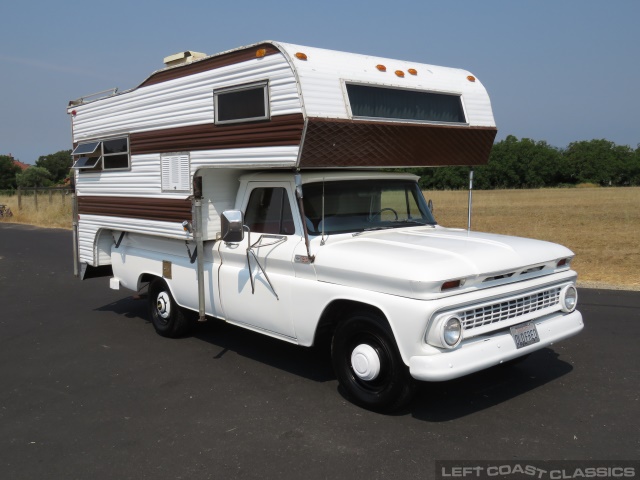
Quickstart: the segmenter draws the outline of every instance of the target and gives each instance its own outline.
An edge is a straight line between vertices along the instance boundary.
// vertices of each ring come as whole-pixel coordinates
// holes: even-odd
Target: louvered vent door
[[[169,153],[161,155],[162,183],[162,192],[190,192],[190,158],[188,153]]]

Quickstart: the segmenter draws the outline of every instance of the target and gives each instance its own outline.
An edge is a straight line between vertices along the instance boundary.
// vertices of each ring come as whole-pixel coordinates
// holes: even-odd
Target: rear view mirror
[[[223,241],[230,243],[237,243],[242,241],[244,237],[243,216],[242,212],[238,210],[227,210],[222,213],[221,218],[221,237]]]

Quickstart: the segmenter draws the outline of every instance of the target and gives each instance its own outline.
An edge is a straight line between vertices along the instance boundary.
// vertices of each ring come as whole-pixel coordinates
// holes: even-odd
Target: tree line
[[[511,135],[493,145],[488,164],[474,168],[474,189],[505,189],[573,186],[584,183],[605,186],[640,186],[640,144],[635,150],[625,145],[618,145],[605,139],[573,142],[563,149],[554,147],[543,141],[537,141],[526,138],[519,139]],[[63,150],[52,154],[40,156],[34,166],[22,171],[12,157],[0,155],[0,190],[11,190],[18,187],[51,186],[63,183],[68,176],[72,165],[71,150]],[[469,183],[469,167],[440,167],[436,168],[416,168],[408,170],[421,176],[420,184],[423,189],[466,189]]]
[[[605,139],[573,142],[563,149],[556,148],[543,141],[536,141],[526,138],[520,139],[510,135],[503,140],[495,143],[492,149],[488,164],[474,168],[474,189],[508,189],[574,186],[580,184],[593,184],[601,186],[640,186],[640,144],[635,150],[628,146],[618,145]],[[421,175],[420,184],[423,189],[439,190],[444,189],[466,189],[469,184],[469,167],[411,168],[411,172]]]
[[[0,190],[14,190],[18,187],[45,187],[63,184],[69,176],[72,163],[71,150],[63,150],[52,154],[40,156],[34,165],[23,171],[21,167],[15,163],[13,157],[5,155],[0,155]]]

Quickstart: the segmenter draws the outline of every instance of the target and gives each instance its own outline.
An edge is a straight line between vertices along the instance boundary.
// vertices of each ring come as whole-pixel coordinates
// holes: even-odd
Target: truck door
[[[219,285],[222,309],[226,320],[294,340],[296,337],[291,316],[292,292],[295,275],[293,266],[294,250],[302,240],[301,227],[297,226],[292,213],[295,209],[288,183],[264,182],[250,182],[244,202],[245,225],[250,229],[242,242],[233,244],[220,242],[219,250],[222,263],[219,272]]]

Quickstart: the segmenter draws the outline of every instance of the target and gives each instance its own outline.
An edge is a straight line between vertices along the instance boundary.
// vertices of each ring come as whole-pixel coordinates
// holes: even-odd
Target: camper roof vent
[[[192,51],[185,51],[171,55],[164,58],[164,63],[166,67],[170,67],[178,65],[187,64],[199,59],[206,57],[207,55],[203,53]]]

